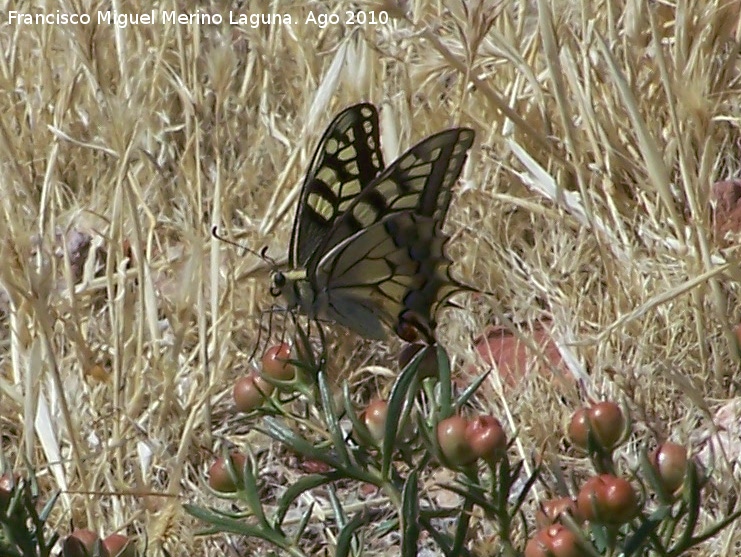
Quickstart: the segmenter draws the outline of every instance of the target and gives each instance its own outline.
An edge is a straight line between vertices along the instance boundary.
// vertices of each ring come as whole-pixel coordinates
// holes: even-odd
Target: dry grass
[[[271,446],[234,418],[230,405],[231,383],[253,364],[247,360],[257,341],[258,312],[271,304],[264,277],[251,278],[256,259],[210,237],[214,223],[240,242],[279,257],[285,253],[298,190],[314,146],[334,112],[361,99],[380,104],[387,161],[423,136],[458,124],[476,128],[477,140],[455,197],[448,224],[460,278],[496,293],[497,300],[460,298],[472,311],[447,311],[440,334],[458,366],[472,361],[471,339],[500,311],[528,332],[530,323],[548,319],[581,387],[565,394],[543,377],[478,404],[511,420],[525,454],[559,448],[561,432],[553,430],[583,398],[624,397],[636,421],[633,447],[665,439],[693,443],[698,452],[714,431],[714,413],[737,396],[739,357],[733,327],[740,319],[735,251],[712,236],[708,198],[712,182],[739,175],[739,2],[735,0],[672,2],[558,0],[458,2],[409,2],[410,17],[362,28],[303,24],[309,10],[342,14],[357,5],[380,11],[380,2],[272,2],[276,14],[291,14],[299,24],[250,26],[210,25],[18,25],[8,23],[7,10],[30,11],[26,3],[10,2],[0,20],[0,123],[2,271],[3,300],[0,399],[3,455],[15,470],[34,466],[45,489],[64,491],[52,521],[64,533],[70,523],[104,532],[125,531],[148,536],[153,555],[164,546],[174,555],[224,555],[224,539],[193,539],[196,523],[181,511],[181,502],[214,503],[201,482],[205,469],[224,443],[253,443],[269,483],[286,483],[300,473],[278,447]],[[390,377],[360,369],[369,364],[392,367],[399,343],[366,343],[336,333],[336,373],[371,392],[389,387]],[[707,515],[719,512],[738,495],[737,445],[714,455],[717,474],[730,479],[710,490]],[[705,547],[708,556],[741,542],[733,527]],[[135,0],[120,3],[123,12],[140,14],[148,4]],[[250,541],[232,540],[246,554],[265,552]],[[205,3],[202,11],[227,13],[228,3]],[[104,5],[82,1],[94,20]],[[317,548],[327,534],[317,525]]]

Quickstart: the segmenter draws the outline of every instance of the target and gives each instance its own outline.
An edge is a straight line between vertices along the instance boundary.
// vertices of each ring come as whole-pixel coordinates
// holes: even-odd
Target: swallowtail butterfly
[[[372,104],[363,103],[346,108],[331,123],[321,139],[314,155],[302,188],[290,241],[288,270],[273,270],[271,277],[271,294],[284,297],[288,308],[314,319],[327,319],[338,323],[367,338],[385,339],[387,327],[406,339],[411,331],[420,332],[429,342],[434,340],[436,312],[451,294],[470,289],[450,275],[451,260],[443,253],[448,237],[442,229],[451,199],[453,185],[458,179],[474,139],[474,131],[468,128],[449,129],[426,138],[385,168],[380,147],[378,112]]]

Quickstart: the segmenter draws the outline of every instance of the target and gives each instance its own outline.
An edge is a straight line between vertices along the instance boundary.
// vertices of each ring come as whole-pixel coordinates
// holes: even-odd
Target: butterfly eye
[[[270,292],[273,297],[277,297],[281,295],[282,290],[286,283],[286,279],[283,273],[278,271],[273,274],[272,279],[272,284],[270,288]]]

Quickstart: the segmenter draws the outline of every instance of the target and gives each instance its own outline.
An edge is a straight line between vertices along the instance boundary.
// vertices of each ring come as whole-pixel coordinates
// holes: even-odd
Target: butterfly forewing
[[[474,138],[474,131],[464,127],[444,131],[427,138],[413,147],[382,172],[356,196],[342,215],[338,217],[332,229],[325,237],[316,252],[317,257],[309,261],[309,275],[324,253],[358,231],[369,227],[394,212],[409,211],[421,216],[430,217],[442,227],[450,202],[453,187],[459,176]]]
[[[339,114],[328,127],[317,148],[302,188],[290,243],[289,260],[292,268],[305,266],[339,218],[359,194],[384,168],[379,136],[378,113],[373,105],[365,103],[352,106]]]

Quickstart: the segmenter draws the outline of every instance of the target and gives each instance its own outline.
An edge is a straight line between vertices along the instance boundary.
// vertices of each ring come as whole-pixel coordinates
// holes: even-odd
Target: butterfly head
[[[270,290],[270,294],[274,297],[279,297],[282,293],[286,285],[287,280],[284,272],[279,270],[275,270],[271,273],[270,284],[271,282]]]
[[[274,269],[271,274],[270,288],[270,292],[273,297],[282,297],[286,303],[288,309],[298,309],[304,313],[309,315],[313,315],[312,306],[312,301],[314,297],[311,285],[307,278],[305,270],[286,270]]]

